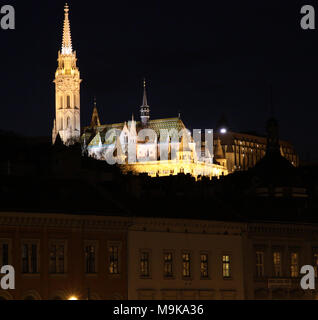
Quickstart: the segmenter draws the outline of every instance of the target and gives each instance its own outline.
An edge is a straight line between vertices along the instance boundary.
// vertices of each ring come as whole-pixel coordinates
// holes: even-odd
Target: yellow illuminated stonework
[[[79,69],[76,64],[77,62],[76,53],[72,48],[72,44],[69,17],[69,8],[66,4],[65,9],[64,27],[63,32],[62,49],[58,53],[58,67],[56,72],[54,81],[56,89],[55,106],[56,104],[56,117],[54,121],[54,126],[52,134],[53,145],[54,144],[57,136],[59,134],[64,144],[69,145],[79,141],[80,137],[80,84],[81,82]]]
[[[136,174],[145,173],[152,177],[160,177],[164,176],[177,175],[180,173],[189,174],[197,179],[199,176],[203,176],[211,178],[214,177],[219,177],[223,175],[227,175],[229,173],[225,167],[219,165],[200,162],[188,161],[180,161],[168,160],[162,161],[158,161],[140,162],[133,164],[129,164],[121,165],[121,168],[124,173],[132,172]]]

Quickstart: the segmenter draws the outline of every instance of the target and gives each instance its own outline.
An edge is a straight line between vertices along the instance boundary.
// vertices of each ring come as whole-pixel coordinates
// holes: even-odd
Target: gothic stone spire
[[[72,45],[71,34],[69,16],[69,7],[67,3],[66,3],[64,11],[65,11],[65,15],[63,32],[62,49],[62,54],[64,55],[68,55],[72,54]]]

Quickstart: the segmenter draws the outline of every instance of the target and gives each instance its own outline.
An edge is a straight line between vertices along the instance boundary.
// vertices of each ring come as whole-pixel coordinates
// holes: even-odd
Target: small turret
[[[91,124],[90,126],[93,127],[101,126],[101,125],[98,113],[97,107],[96,98],[94,98],[94,105],[92,117]]]
[[[144,89],[143,102],[141,107],[140,110],[141,119],[142,127],[147,127],[150,117],[150,108],[148,105],[147,98],[146,85],[146,81],[144,78]]]

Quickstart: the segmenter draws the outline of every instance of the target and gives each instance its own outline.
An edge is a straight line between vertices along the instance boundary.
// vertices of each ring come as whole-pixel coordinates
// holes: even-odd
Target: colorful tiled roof
[[[114,129],[123,130],[125,123],[118,123],[112,124],[102,125],[94,128],[90,127],[85,128],[82,137],[82,143],[84,143],[84,138],[86,142],[86,145],[95,146],[99,146],[99,140],[103,144],[112,144],[115,142],[115,138],[111,141],[105,141],[106,132],[110,130],[110,129]],[[154,130],[156,133],[159,140],[160,136],[160,131],[163,130],[169,130],[167,131],[175,130],[178,132],[181,130],[186,128],[184,124],[180,118],[168,118],[164,119],[150,120],[148,124],[148,128]],[[142,128],[141,123],[139,120],[136,124],[137,132],[139,132]]]

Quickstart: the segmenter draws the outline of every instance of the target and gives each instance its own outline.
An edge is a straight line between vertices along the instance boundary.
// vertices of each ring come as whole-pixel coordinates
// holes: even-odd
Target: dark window
[[[65,271],[65,245],[63,244],[57,244],[55,243],[50,246],[50,273],[55,274],[63,274]]]
[[[22,273],[28,273],[33,274],[38,273],[38,245],[36,244],[23,244],[22,249]]]
[[[93,245],[87,245],[85,249],[85,259],[86,273],[90,273],[91,274],[96,273],[96,269],[95,265],[96,261],[95,262],[96,256],[96,247]]]
[[[2,265],[9,265],[9,245],[7,243],[3,243],[5,244],[2,244]]]

